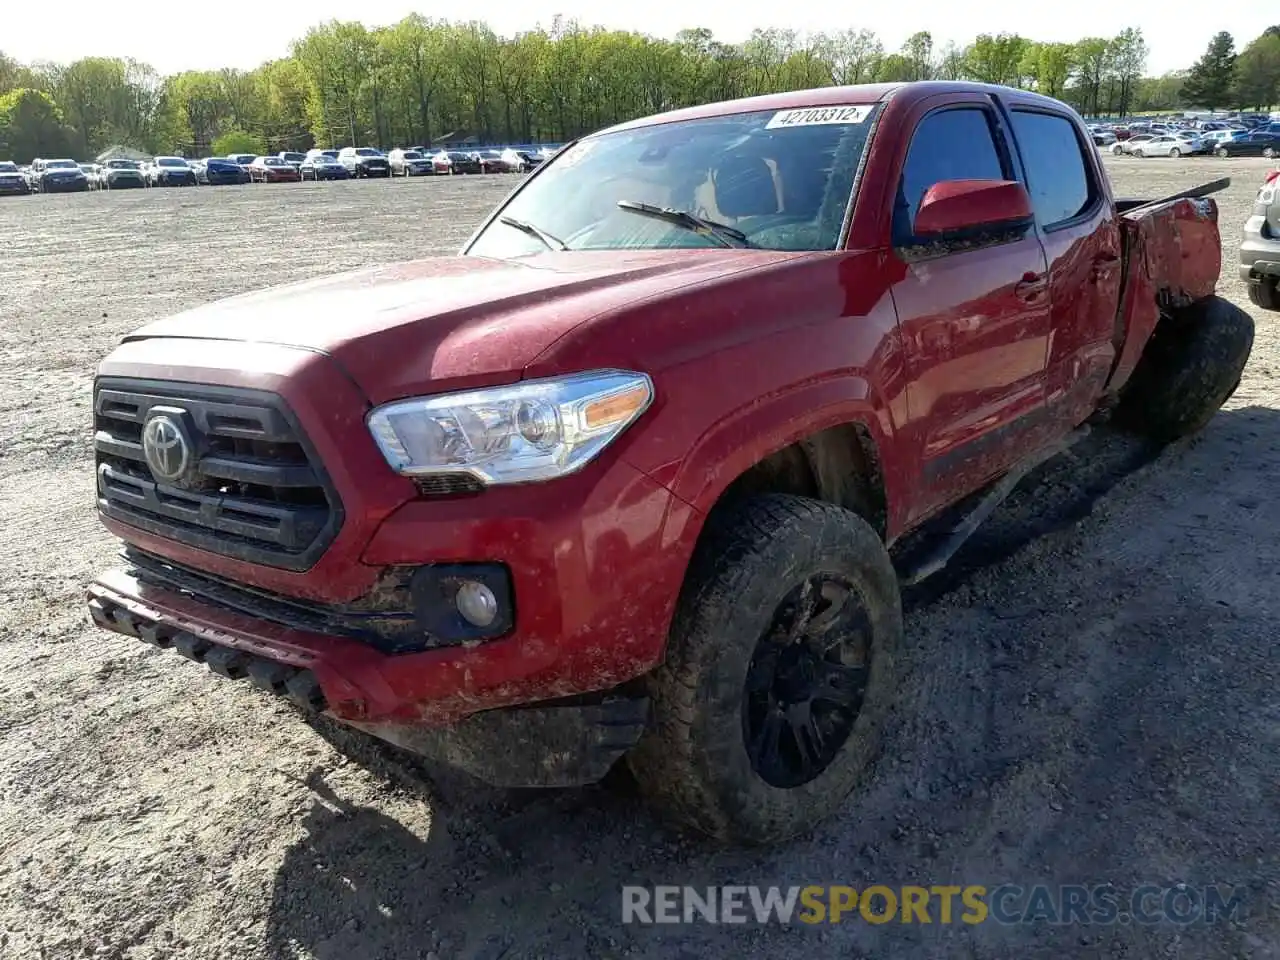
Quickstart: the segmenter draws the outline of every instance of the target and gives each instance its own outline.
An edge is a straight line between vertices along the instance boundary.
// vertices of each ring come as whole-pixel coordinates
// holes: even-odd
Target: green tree
[[[934,76],[933,41],[932,34],[927,31],[919,31],[908,38],[902,49],[902,54],[910,64],[910,80],[925,80],[930,79]]]
[[[1114,84],[1118,89],[1113,90],[1116,100],[1115,104],[1109,104],[1110,110],[1124,116],[1128,114],[1132,106],[1136,86],[1144,75],[1147,63],[1148,49],[1140,29],[1128,27],[1111,41],[1108,58],[1113,74]]]
[[[1026,48],[1020,68],[1021,73],[1033,82],[1038,93],[1055,98],[1062,98],[1075,63],[1075,48],[1073,44],[1063,43],[1032,43]]]
[[[1280,102],[1280,29],[1275,33],[1266,32],[1249,44],[1241,53],[1236,62],[1234,100],[1237,106],[1263,109]]]
[[[1236,55],[1232,35],[1225,31],[1215,34],[1203,56],[1191,68],[1182,87],[1183,95],[1190,105],[1202,107],[1212,110],[1228,104],[1235,77]]]
[[[831,77],[830,82],[837,85],[856,84],[867,82],[875,77],[880,63],[884,57],[884,49],[881,42],[872,31],[864,29],[860,30],[849,29],[826,37],[825,58],[829,64]]]
[[[1073,55],[1078,77],[1078,87],[1076,101],[1081,111],[1088,115],[1095,115],[1099,113],[1103,83],[1111,67],[1112,46],[1106,39],[1094,37],[1080,40],[1074,46]]]
[[[998,35],[980,34],[964,55],[964,68],[966,75],[981,82],[1011,86],[1021,86],[1024,73],[1021,68],[1024,57],[1032,43],[1021,36],[1002,33]]]
[[[267,151],[267,146],[261,137],[254,135],[243,130],[232,128],[212,140],[211,149],[213,156],[228,156],[234,154],[247,154],[264,155]]]
[[[63,157],[71,152],[71,131],[64,123],[62,112],[52,98],[45,92],[28,88],[18,88],[0,96],[0,156],[25,162],[38,157]]]

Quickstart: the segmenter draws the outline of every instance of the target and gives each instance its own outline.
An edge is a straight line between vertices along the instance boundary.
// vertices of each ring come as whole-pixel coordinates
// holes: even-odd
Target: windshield
[[[282,158],[287,161],[300,161],[305,159],[305,155],[300,153],[285,153]]]
[[[0,172],[12,173],[13,172],[18,172],[18,169],[15,163],[4,161],[0,161]]]
[[[261,159],[262,165],[282,166],[287,165],[285,161],[277,157],[266,157]]]
[[[531,224],[575,250],[725,246],[723,236],[619,206],[620,201],[680,211],[731,228],[743,238],[738,245],[778,250],[830,250],[836,247],[876,107],[868,105],[758,112],[661,124],[589,137],[556,155],[501,211],[502,216]],[[546,251],[547,242],[495,218],[467,250],[468,254],[504,258]]]
[[[47,169],[79,169],[78,165],[73,161],[69,160],[55,160],[49,161],[45,164]]]
[[[128,160],[119,159],[117,160],[109,160],[106,165],[112,169],[138,169],[138,163]]]
[[[402,153],[402,158],[407,160],[422,159],[422,155],[416,151],[409,150]]]
[[[180,167],[187,166],[187,162],[179,158],[167,157],[161,157],[156,160],[157,165],[168,167]]]
[[[372,148],[360,148],[355,151],[357,155],[368,157],[377,157],[382,155],[380,151]]]

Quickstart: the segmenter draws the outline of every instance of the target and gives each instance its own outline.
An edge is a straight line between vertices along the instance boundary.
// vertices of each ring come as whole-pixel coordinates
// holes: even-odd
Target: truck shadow
[[[623,925],[622,885],[918,884],[1175,880],[1206,883],[1253,875],[1258,891],[1280,883],[1280,867],[1259,867],[1280,842],[1280,803],[1254,787],[1268,781],[1266,685],[1275,668],[1269,609],[1233,608],[1224,628],[1222,593],[1182,599],[1185,587],[1165,577],[1091,583],[1088,597],[1068,578],[1029,574],[1025,558],[981,576],[1030,541],[1086,517],[1096,500],[1159,453],[1141,442],[1103,428],[1030,476],[944,572],[907,594],[909,637],[903,698],[868,780],[846,804],[847,814],[784,846],[757,850],[722,849],[664,828],[643,808],[623,775],[599,787],[558,791],[497,791],[319,719],[312,725],[333,747],[431,808],[431,828],[424,838],[374,807],[346,805],[316,774],[308,782],[315,800],[276,874],[266,936],[272,960],[380,960],[384,958],[647,957],[692,960],[713,956],[975,956],[1148,955],[1157,945],[1152,929],[892,924],[808,928],[803,925]],[[1163,470],[1140,481],[1155,502],[1167,503],[1165,537],[1241,537],[1230,529],[1280,462],[1280,411],[1248,406],[1221,413],[1203,437],[1168,453]],[[1266,918],[1253,927],[1177,930],[1190,956],[1241,956],[1280,933]],[[1098,533],[1103,556],[1146,564],[1138,526]],[[1197,477],[1217,486],[1193,503],[1172,502]],[[1134,845],[1134,836],[1161,836],[1176,828],[1177,845]],[[1207,657],[1187,636],[1203,637],[1230,657]],[[1242,545],[1259,565],[1276,551]],[[1214,564],[1187,548],[1186,564]],[[1181,791],[1178,811],[1170,812],[1170,790]],[[956,598],[981,589],[982,603]],[[1073,612],[1073,599],[1099,608]]]

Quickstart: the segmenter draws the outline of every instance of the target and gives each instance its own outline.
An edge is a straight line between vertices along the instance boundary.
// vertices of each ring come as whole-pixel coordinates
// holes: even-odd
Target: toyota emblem
[[[148,419],[142,432],[142,444],[144,456],[156,479],[172,483],[180,479],[189,469],[191,458],[190,444],[181,423],[170,416],[161,414]]]

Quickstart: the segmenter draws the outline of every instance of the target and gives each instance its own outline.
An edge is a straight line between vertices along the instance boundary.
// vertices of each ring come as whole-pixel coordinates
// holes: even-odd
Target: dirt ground
[[[813,835],[771,851],[724,851],[664,830],[623,786],[548,793],[492,791],[301,719],[290,710],[179,658],[87,626],[82,587],[118,548],[94,520],[89,424],[92,369],[123,333],[154,317],[255,287],[374,262],[452,252],[514,181],[495,177],[21,197],[0,206],[0,957],[215,958],[654,958],[931,957],[1280,957],[1280,653],[1280,520],[1272,490],[1280,469],[1280,316],[1258,312],[1255,351],[1238,393],[1200,438],[1159,453],[1105,430],[1031,477],[946,574],[909,595],[902,697],[869,784]],[[1218,926],[903,925],[625,926],[619,921],[622,884],[1112,883],[1119,889],[1180,882],[1245,887],[1246,913]],[[1234,248],[1265,164],[1248,160],[1107,160],[1120,194],[1156,196],[1229,173],[1237,183],[1219,198],[1224,228],[1224,295],[1248,307],[1234,271]]]

